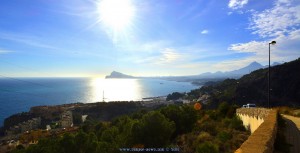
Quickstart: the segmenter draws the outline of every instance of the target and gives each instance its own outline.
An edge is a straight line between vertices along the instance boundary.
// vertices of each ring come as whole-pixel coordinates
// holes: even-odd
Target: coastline
[[[19,137],[27,131],[38,130],[47,130],[53,122],[60,125],[60,126],[65,127],[63,122],[72,123],[68,125],[72,127],[73,127],[73,120],[72,114],[76,116],[80,115],[80,118],[84,117],[85,121],[89,117],[101,121],[109,121],[115,117],[135,112],[139,110],[146,109],[154,109],[162,105],[166,105],[173,104],[173,101],[166,101],[166,96],[157,96],[153,97],[147,97],[140,101],[114,101],[104,102],[84,103],[76,102],[78,103],[73,103],[54,105],[44,105],[34,106],[29,109],[29,111],[20,113],[14,114],[6,118],[6,126],[4,122],[0,129],[0,140],[3,141],[13,140]],[[68,121],[64,121],[63,114],[67,113],[71,113],[71,119]],[[100,114],[104,114],[103,116]]]
[[[4,119],[16,113],[29,111],[31,107],[45,105],[57,105],[73,103],[90,103],[103,101],[103,97],[106,102],[115,101],[143,101],[167,95],[173,92],[187,92],[200,87],[194,85],[189,82],[181,82],[157,79],[132,79],[129,81],[126,79],[106,79],[84,78],[70,78],[72,79],[64,78],[24,78],[24,80],[28,82],[22,82],[16,80],[2,79],[0,83],[1,88],[9,90],[9,92],[3,92],[0,98],[0,126],[3,126]],[[44,86],[29,84],[28,81],[44,85]],[[105,90],[105,95],[103,96],[103,90]]]

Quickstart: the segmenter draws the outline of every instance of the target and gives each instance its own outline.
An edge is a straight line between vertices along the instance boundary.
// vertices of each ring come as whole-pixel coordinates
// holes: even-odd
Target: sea
[[[187,92],[193,89],[199,88],[201,86],[194,85],[189,82],[181,82],[156,79],[114,79],[92,78],[6,78],[2,77],[0,80],[0,126],[3,126],[4,119],[14,114],[29,111],[30,107],[42,105],[54,105],[72,103],[80,102],[83,103],[123,101],[139,101],[145,98],[163,96],[165,96],[173,92]]]

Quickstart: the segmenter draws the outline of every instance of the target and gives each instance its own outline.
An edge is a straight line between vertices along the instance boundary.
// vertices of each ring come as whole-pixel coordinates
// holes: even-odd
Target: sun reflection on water
[[[103,95],[105,101],[121,101],[127,100],[125,101],[136,100],[141,100],[142,98],[140,92],[140,86],[138,80],[139,79],[110,79],[94,78],[96,79],[91,79],[90,85],[92,89],[91,92],[91,99],[94,103],[95,102],[103,101]]]

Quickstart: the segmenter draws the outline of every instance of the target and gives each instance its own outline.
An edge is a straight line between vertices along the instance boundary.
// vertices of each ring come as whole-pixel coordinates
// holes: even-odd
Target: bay
[[[138,101],[148,97],[166,96],[168,94],[174,92],[186,92],[199,87],[187,82],[180,82],[157,79],[113,79],[91,78],[0,78],[0,126],[2,126],[4,119],[13,114],[28,111],[32,106],[47,105],[54,105],[79,102],[86,103],[99,102],[103,101],[107,102],[114,101]]]

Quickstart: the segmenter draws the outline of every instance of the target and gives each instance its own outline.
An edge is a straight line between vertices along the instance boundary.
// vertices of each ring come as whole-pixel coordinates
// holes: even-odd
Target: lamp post
[[[268,75],[268,108],[270,108],[270,48],[271,44],[274,45],[276,44],[276,41],[273,41],[269,43],[269,60]]]

